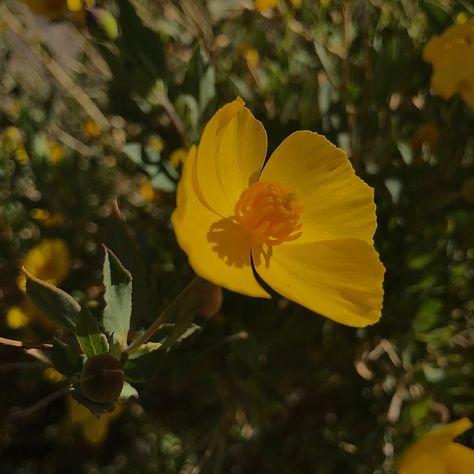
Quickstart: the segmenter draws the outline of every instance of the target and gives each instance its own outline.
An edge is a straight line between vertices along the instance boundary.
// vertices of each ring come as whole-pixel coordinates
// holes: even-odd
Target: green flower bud
[[[112,41],[116,40],[119,34],[118,25],[113,15],[106,10],[101,8],[87,8],[86,13],[86,23],[90,33],[96,38],[102,40],[107,40]]]
[[[124,381],[124,373],[120,361],[108,354],[102,354],[89,359],[83,367],[81,372],[80,383],[81,390],[84,396],[90,400],[97,403],[107,403],[115,401],[119,397],[123,387]]]

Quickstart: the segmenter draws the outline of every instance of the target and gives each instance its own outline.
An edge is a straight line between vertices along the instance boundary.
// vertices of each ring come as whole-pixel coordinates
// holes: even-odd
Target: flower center
[[[302,225],[299,220],[303,207],[296,199],[296,195],[280,184],[271,182],[270,183],[258,181],[245,190],[241,195],[234,208],[234,217],[254,243],[261,244],[278,245],[285,241],[292,241],[301,236]]]

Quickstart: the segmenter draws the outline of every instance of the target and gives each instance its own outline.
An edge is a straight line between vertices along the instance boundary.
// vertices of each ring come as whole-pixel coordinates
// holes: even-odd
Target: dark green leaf
[[[88,358],[107,352],[109,348],[106,336],[100,331],[98,323],[96,319],[89,311],[85,306],[79,313],[76,331],[76,336],[80,346]]]
[[[54,322],[63,327],[70,330],[74,330],[76,320],[80,310],[80,305],[74,299],[74,298],[62,290],[50,284],[35,277],[24,270],[26,277],[26,292],[28,296],[32,301],[36,307]]]
[[[130,326],[131,313],[132,309],[132,278],[130,272],[125,269],[115,254],[105,247],[105,256],[103,270],[103,276],[105,289],[104,298],[106,305],[104,310],[103,321],[104,329],[121,347],[125,347],[127,343],[127,337]]]
[[[67,344],[59,340],[55,340],[51,354],[52,360],[55,367],[58,371],[67,376],[73,375],[77,373],[81,370],[83,362],[81,355],[76,352]]]
[[[106,403],[104,404],[92,402],[83,395],[79,387],[75,387],[71,392],[72,397],[79,403],[87,408],[93,414],[99,416],[103,415],[109,412],[113,412],[115,408],[115,403]]]

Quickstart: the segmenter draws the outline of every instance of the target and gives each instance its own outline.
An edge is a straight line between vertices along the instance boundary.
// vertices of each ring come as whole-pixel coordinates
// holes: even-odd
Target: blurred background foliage
[[[269,132],[270,150],[295,129],[319,131],[347,151],[358,174],[375,188],[379,224],[375,242],[387,269],[383,318],[376,326],[360,330],[343,327],[275,296],[270,303],[225,292],[223,307],[217,315],[196,321],[203,329],[171,353],[153,353],[135,376],[141,398],[128,401],[112,414],[98,419],[70,398],[53,395],[62,389],[62,376],[41,361],[41,354],[1,348],[0,471],[7,473],[319,473],[394,473],[400,453],[434,424],[474,414],[474,114],[458,96],[446,101],[430,93],[431,66],[421,60],[425,43],[454,23],[466,21],[474,12],[470,0],[283,0],[272,2],[245,0],[26,1],[4,0],[0,6],[0,326],[2,336],[29,341],[51,340],[57,329],[26,300],[20,270],[23,265],[77,297],[101,304],[101,243],[106,242],[135,274],[134,327],[145,327],[193,276],[183,253],[178,249],[169,220],[182,162],[215,108],[240,95]],[[130,242],[117,241],[114,223],[115,199],[128,223]],[[472,431],[462,438],[466,445],[474,446]],[[135,245],[142,260],[129,256]]]

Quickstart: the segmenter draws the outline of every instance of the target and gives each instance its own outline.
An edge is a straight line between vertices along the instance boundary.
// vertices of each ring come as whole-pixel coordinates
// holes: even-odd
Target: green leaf
[[[78,316],[78,320],[76,328],[76,336],[80,346],[86,356],[90,358],[100,354],[108,352],[109,346],[106,336],[100,331],[98,323],[96,319],[85,306],[81,310]]]
[[[74,299],[74,298],[62,290],[32,275],[24,270],[26,277],[26,293],[36,307],[54,322],[62,327],[73,331],[75,327],[75,322],[80,311],[80,305]]]
[[[71,396],[79,403],[89,409],[90,412],[95,415],[100,416],[106,413],[115,411],[115,403],[106,403],[104,404],[100,403],[96,403],[91,401],[85,397],[78,386],[75,386],[71,392]]]
[[[132,301],[132,321],[149,321],[153,316],[150,309],[157,306],[158,302],[154,300],[157,291],[151,291],[147,268],[144,261],[145,260],[135,239],[130,233],[126,223],[117,204],[106,222],[104,232],[104,243],[115,255],[119,255],[122,263],[132,275],[133,284]]]
[[[191,322],[192,321],[196,313],[195,311],[191,311],[187,314],[181,315],[176,323],[173,328],[169,336],[165,340],[162,346],[163,350],[170,350],[173,346],[178,345],[186,339],[201,329],[201,327]]]
[[[421,6],[428,18],[436,27],[436,31],[440,33],[453,23],[453,20],[449,9],[436,0],[422,0]]]
[[[122,391],[119,397],[120,400],[124,400],[128,399],[132,397],[137,398],[139,398],[138,391],[131,385],[127,382],[125,381],[123,386]]]
[[[104,298],[106,305],[103,316],[103,323],[105,331],[123,348],[127,345],[127,337],[130,326],[131,313],[132,309],[132,278],[130,272],[125,269],[114,253],[104,246],[105,250],[105,256],[103,270],[103,276],[105,289]]]
[[[51,353],[51,357],[55,368],[64,375],[69,376],[76,374],[81,370],[83,363],[83,359],[81,355],[76,352],[67,344],[59,340],[55,340]]]
[[[211,103],[212,103],[216,96],[216,81],[214,68],[211,64],[206,70],[200,81],[199,86],[199,105],[201,116],[203,116],[206,111]]]

